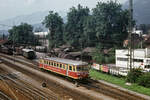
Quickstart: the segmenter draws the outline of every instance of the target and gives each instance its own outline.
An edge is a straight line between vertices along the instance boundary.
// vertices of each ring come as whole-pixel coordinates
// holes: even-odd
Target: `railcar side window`
[[[72,66],[69,66],[69,70],[72,71]]]
[[[56,67],[56,63],[54,61],[54,67]]]
[[[42,63],[42,60],[40,58],[40,63]]]
[[[47,61],[45,59],[45,64],[47,64]]]
[[[63,69],[65,69],[65,64],[61,65],[63,66]]]
[[[62,68],[62,64],[60,64],[60,68]]]
[[[72,71],[76,72],[75,71],[75,67],[74,65]]]
[[[57,67],[59,67],[59,64],[57,62]]]

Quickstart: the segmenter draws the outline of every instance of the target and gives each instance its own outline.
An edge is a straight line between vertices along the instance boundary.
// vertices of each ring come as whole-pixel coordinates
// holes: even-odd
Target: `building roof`
[[[88,47],[84,49],[83,52],[87,52],[90,53],[95,51],[97,49],[93,47]]]
[[[48,32],[35,32],[34,35],[48,35]]]
[[[32,49],[22,49],[22,51],[27,52],[35,51]]]
[[[88,63],[80,61],[78,61],[67,59],[60,58],[52,57],[48,57],[50,58],[45,58],[43,59],[50,60],[62,63],[66,64],[75,65],[87,65]]]
[[[0,45],[4,44],[8,42],[8,40],[0,40]]]

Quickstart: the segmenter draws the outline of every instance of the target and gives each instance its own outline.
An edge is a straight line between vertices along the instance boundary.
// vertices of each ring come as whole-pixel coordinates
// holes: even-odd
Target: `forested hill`
[[[139,24],[150,24],[150,0],[133,0],[134,13],[134,17],[136,20],[138,25]],[[128,3],[129,5],[128,0],[124,5],[125,8],[128,8]]]
[[[6,26],[0,26],[0,30],[7,30],[11,27],[7,27],[7,26],[20,25],[22,22],[30,24],[36,27],[38,27],[36,26],[40,27],[44,28],[43,27],[41,24],[41,23],[44,19],[46,15],[47,16],[49,11],[45,11],[41,12],[37,12],[27,15],[22,15],[12,18],[2,21],[0,21],[0,24],[8,25]],[[65,15],[66,17],[66,12],[64,11],[60,11],[58,12],[65,20],[66,18]]]

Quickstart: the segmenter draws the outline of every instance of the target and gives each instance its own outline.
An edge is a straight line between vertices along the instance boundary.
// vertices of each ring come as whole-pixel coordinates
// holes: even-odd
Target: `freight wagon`
[[[128,70],[123,68],[119,68],[114,66],[113,67],[108,65],[102,65],[94,63],[93,62],[92,69],[96,69],[95,70],[107,73],[118,76],[118,75],[123,76],[127,76],[127,73],[130,71]]]

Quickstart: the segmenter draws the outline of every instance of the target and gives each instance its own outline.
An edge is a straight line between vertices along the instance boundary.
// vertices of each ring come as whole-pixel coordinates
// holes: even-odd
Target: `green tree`
[[[79,47],[80,44],[81,46],[81,42],[83,43],[85,42],[84,35],[84,23],[87,19],[87,18],[89,15],[89,8],[87,7],[83,8],[85,7],[83,7],[79,4],[77,8],[74,7],[70,8],[70,10],[67,15],[67,22],[65,26],[65,41],[75,47]]]
[[[31,45],[35,45],[35,40],[34,42],[35,38],[33,32],[33,27],[30,25],[26,23],[21,23],[21,25],[15,26],[13,26],[13,28],[9,30],[9,34],[10,32],[9,36],[9,40],[14,41],[15,44],[22,44]]]
[[[50,11],[49,13],[45,18],[43,22],[43,23],[46,27],[46,28],[50,29],[48,30],[50,31],[48,36],[49,42],[50,46],[49,44],[50,49],[51,49],[60,45],[63,43],[63,20],[59,14],[57,13],[52,12],[54,11]]]
[[[84,24],[84,37],[83,37],[85,41],[84,42],[85,46],[94,47],[97,45],[98,41],[97,36],[96,38],[96,33],[95,26],[96,28],[96,23],[93,16],[91,14],[87,19]]]
[[[128,34],[127,30],[128,26],[129,18],[128,16],[129,14],[127,10],[123,10],[121,5],[117,3],[112,1],[108,1],[107,3],[101,2],[97,2],[99,3],[95,6],[97,7],[93,9],[93,15],[96,25],[96,35],[100,43],[103,47],[108,48],[115,46],[122,46],[123,40],[125,40],[127,38]]]

